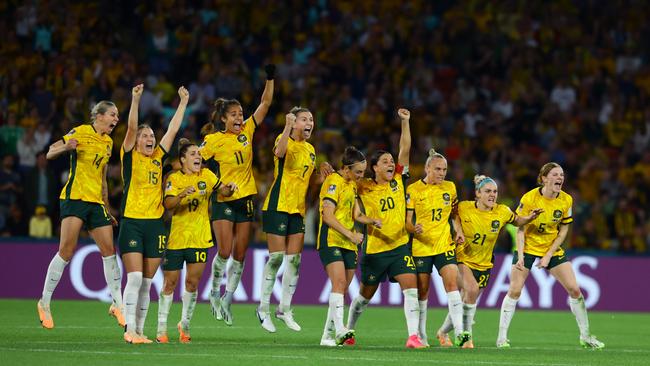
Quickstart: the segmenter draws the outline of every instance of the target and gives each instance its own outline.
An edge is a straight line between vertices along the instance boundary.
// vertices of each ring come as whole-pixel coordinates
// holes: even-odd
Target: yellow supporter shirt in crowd
[[[524,253],[539,256],[544,256],[558,235],[559,231],[559,226],[569,224],[573,222],[572,213],[572,197],[563,191],[554,199],[547,198],[542,195],[542,188],[538,187],[526,193],[521,199],[516,212],[518,216],[528,216],[532,210],[540,208],[545,211],[525,227],[525,236]],[[564,250],[559,246],[557,250],[553,255],[558,256],[564,255]]]
[[[348,230],[353,230],[354,226],[354,207],[357,194],[357,189],[356,182],[352,181],[346,181],[338,172],[328,175],[321,188],[319,200],[320,204],[319,210],[320,214],[319,234],[317,240],[317,250],[323,245],[330,247],[338,247],[350,250],[357,251],[357,245],[353,243],[346,237],[336,230],[328,226],[323,219],[323,204],[326,200],[331,202],[336,205],[334,212],[335,219]]]
[[[439,184],[427,184],[422,179],[408,186],[407,193],[407,209],[414,211],[415,223],[423,226],[423,234],[414,235],[412,247],[412,255],[418,257],[431,256],[447,252],[454,248],[454,243],[451,235],[451,231],[449,220],[454,207],[458,204],[455,183],[446,180]]]
[[[122,163],[122,176],[124,187],[122,201],[122,212],[124,217],[138,219],[156,219],[162,217],[164,210],[162,203],[163,194],[162,189],[162,169],[167,153],[159,144],[154,150],[152,155],[148,157],[138,151],[134,148],[126,153],[122,148],[120,152]]]
[[[177,196],[188,187],[194,187],[195,192],[183,198],[173,212],[171,227],[167,248],[174,250],[193,248],[199,249],[212,247],[213,245],[208,207],[210,195],[219,188],[221,181],[208,169],[203,168],[198,174],[185,174],[181,171],[170,174],[167,180],[165,190],[165,196]]]
[[[379,185],[372,179],[367,179],[361,183],[362,188],[359,189],[359,196],[363,204],[365,211],[365,215],[372,218],[381,219],[382,227],[380,228],[370,225],[367,226],[367,241],[365,249],[365,254],[373,254],[385,252],[407,244],[409,240],[409,236],[405,226],[406,208],[406,197],[404,180],[408,179],[408,173],[399,175],[399,166],[394,177],[389,183]],[[404,171],[408,172],[407,167]]]
[[[458,246],[456,251],[457,261],[464,264],[473,269],[481,271],[487,270],[493,267],[493,251],[500,232],[506,224],[511,223],[515,220],[515,215],[506,205],[498,204],[491,210],[487,211],[478,210],[476,201],[461,201],[458,207],[458,213],[460,217],[463,233],[465,237],[465,243]]]
[[[70,151],[70,167],[68,179],[60,195],[60,199],[80,200],[86,202],[104,204],[102,195],[103,171],[111,155],[113,142],[109,135],[105,134],[103,135],[97,132],[91,124],[84,124],[76,127],[63,137],[63,141],[66,143],[71,139],[76,139],[78,143],[75,150]]]
[[[205,136],[205,138],[200,148],[200,152],[203,159],[207,161],[213,158],[216,163],[218,168],[215,173],[219,176],[222,181],[233,182],[237,185],[238,189],[229,197],[224,197],[217,194],[217,202],[226,202],[235,200],[252,195],[257,193],[256,185],[252,171],[253,147],[253,135],[258,124],[252,116],[243,122],[242,131],[239,135],[219,131]]]
[[[275,168],[274,169],[274,180],[264,202],[263,211],[273,211],[284,212],[290,214],[299,213],[304,219],[306,210],[305,204],[307,191],[309,184],[310,178],[315,168],[315,160],[316,156],[314,147],[306,141],[296,141],[292,138],[288,138],[288,143],[287,150],[283,158],[274,157]],[[274,146],[277,145],[281,135],[276,138]]]

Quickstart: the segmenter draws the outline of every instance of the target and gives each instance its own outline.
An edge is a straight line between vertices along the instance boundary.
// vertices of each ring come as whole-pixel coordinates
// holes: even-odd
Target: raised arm
[[[262,122],[266,116],[272,102],[274,90],[275,65],[271,64],[265,65],[265,70],[267,77],[264,90],[262,95],[260,104],[257,108],[253,115],[255,120],[258,124]]]
[[[62,139],[50,145],[46,157],[49,161],[55,159],[62,154],[69,151],[76,149],[78,143],[76,139],[72,138],[66,142]]]
[[[130,151],[135,147],[138,126],[138,122],[139,104],[143,90],[143,84],[139,84],[132,88],[132,99],[128,119],[127,131],[122,145],[122,149],[126,152]]]
[[[323,202],[323,207],[322,214],[323,222],[333,229],[345,236],[349,240],[355,244],[361,244],[363,241],[363,234],[355,232],[346,228],[337,220],[335,216],[335,212],[336,204],[332,201],[325,199]]]
[[[170,123],[166,132],[160,141],[160,145],[167,153],[170,150],[174,140],[179,130],[182,123],[187,106],[189,98],[189,93],[187,89],[182,85],[178,90],[178,94],[180,98],[180,101],[176,111],[170,122]]]
[[[401,107],[398,111],[398,115],[401,121],[401,134],[400,139],[398,160],[398,164],[404,167],[409,167],[409,156],[411,144],[410,123],[409,125],[410,115],[410,111]]]
[[[275,156],[279,158],[283,158],[286,153],[288,145],[288,140],[296,120],[296,116],[292,113],[288,113],[285,118],[286,120],[285,127],[276,146],[275,146],[273,151]]]
[[[516,226],[521,226],[526,225],[534,220],[542,213],[545,211],[542,209],[535,209],[530,212],[530,215],[526,216],[521,216],[517,215],[512,223]]]

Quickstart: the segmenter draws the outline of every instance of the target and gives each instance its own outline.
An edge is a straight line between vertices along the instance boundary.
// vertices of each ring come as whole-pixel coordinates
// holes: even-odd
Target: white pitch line
[[[392,358],[351,357],[323,356],[313,355],[310,357],[304,356],[282,355],[254,354],[239,354],[235,355],[231,354],[195,353],[182,354],[183,357],[214,357],[222,359],[227,356],[234,359],[241,358],[286,359],[304,360],[318,358],[325,360],[342,361],[358,361],[381,362],[393,362],[398,363],[404,360],[401,358]],[[178,353],[160,352],[151,353],[139,352],[92,351],[78,350],[74,350],[75,353],[104,355],[109,354],[113,355],[118,354],[121,356],[145,356],[149,357],[154,356],[163,357],[174,356],[178,356]],[[501,365],[532,366],[536,365],[545,366],[573,366],[578,364],[556,363],[531,363],[511,362],[497,361],[493,362],[481,361],[472,361],[472,363],[484,365]],[[68,350],[47,349],[37,348],[28,349],[4,347],[0,347],[0,350],[10,351],[54,353],[69,353]],[[419,363],[443,365],[456,365],[465,363],[453,361],[429,360],[421,360],[414,359],[407,361]]]

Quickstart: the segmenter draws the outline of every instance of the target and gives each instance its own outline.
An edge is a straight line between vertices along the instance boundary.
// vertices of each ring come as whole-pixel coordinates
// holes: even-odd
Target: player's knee
[[[333,279],[332,282],[332,292],[340,293],[344,293],[347,283],[345,279]]]
[[[198,280],[188,279],[186,279],[185,283],[185,287],[187,292],[194,292],[197,290],[198,284]]]
[[[470,284],[472,285],[467,285],[464,291],[466,291],[466,293],[468,298],[475,301],[479,294],[480,289],[479,288],[478,284]]]
[[[167,294],[171,293],[175,290],[177,283],[178,282],[174,279],[166,279],[165,278],[163,287],[164,289],[164,293]]]
[[[519,298],[521,294],[521,289],[510,289],[508,292],[508,296],[511,298],[516,300],[519,299]]]
[[[67,248],[63,247],[61,248],[60,248],[58,253],[61,258],[68,262],[72,259],[74,252],[74,248]]]

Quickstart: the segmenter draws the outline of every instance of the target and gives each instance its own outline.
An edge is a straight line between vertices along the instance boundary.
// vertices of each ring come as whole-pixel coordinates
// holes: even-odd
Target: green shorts
[[[199,249],[195,248],[185,248],[187,249],[171,250],[166,250],[163,261],[162,267],[164,271],[171,271],[182,270],[184,262],[189,264],[198,263],[206,263],[207,260],[208,248],[203,248]]]
[[[478,284],[479,289],[483,289],[484,288],[488,285],[490,277],[491,269],[485,270],[483,271],[470,268],[472,272],[473,276]]]
[[[556,266],[557,266],[568,261],[565,254],[560,256],[556,255],[552,256],[546,269],[549,270]],[[524,253],[524,266],[529,270],[532,268],[533,264],[537,258],[541,258],[541,256],[537,256],[530,254]],[[512,265],[516,264],[518,260],[518,254],[516,250],[513,256]]]
[[[80,218],[84,223],[84,225],[87,230],[91,230],[99,227],[108,226],[112,224],[108,213],[104,205],[97,203],[87,202],[79,200],[74,200],[66,199],[64,200],[60,200],[60,217],[63,218],[72,216]]]
[[[414,257],[416,268],[417,273],[432,273],[434,265],[437,270],[439,274],[443,267],[449,264],[457,264],[455,253],[455,248],[444,253],[432,256],[418,257]]]
[[[305,233],[305,229],[304,218],[299,214],[289,214],[284,212],[274,211],[263,211],[263,231],[268,234],[273,234],[283,236],[293,235],[294,234]]]
[[[357,252],[352,250],[336,247],[321,246],[318,250],[319,256],[322,263],[324,267],[333,262],[342,261],[346,270],[355,270],[358,262],[358,256]]]
[[[416,274],[416,267],[413,258],[407,245],[403,245],[392,250],[385,252],[373,254],[367,254],[363,256],[360,262],[361,272],[361,280],[364,285],[377,285],[385,280],[387,276],[391,282],[395,282],[395,276],[402,274]]]
[[[254,221],[254,210],[253,195],[231,201],[225,202],[218,202],[214,199],[212,203],[211,221],[220,220],[226,220],[235,223],[246,222],[250,222]]]
[[[133,252],[142,253],[145,258],[161,258],[165,250],[167,239],[167,232],[162,218],[158,219],[144,219],[122,218],[118,236],[118,245],[121,254]]]

